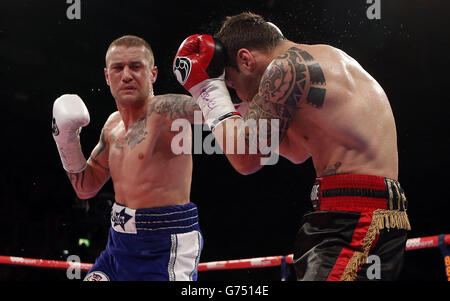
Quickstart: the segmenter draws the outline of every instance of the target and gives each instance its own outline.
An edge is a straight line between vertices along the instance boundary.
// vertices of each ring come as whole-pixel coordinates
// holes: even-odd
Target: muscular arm
[[[87,166],[81,173],[67,173],[70,181],[78,197],[82,199],[86,199],[91,198],[96,195],[110,177],[108,165],[108,147],[109,147],[104,134],[105,130],[103,129],[101,133],[100,140],[99,142],[93,150],[87,162]]]
[[[262,143],[267,146],[281,143],[286,135],[287,131],[302,103],[321,108],[325,97],[325,79],[320,65],[305,51],[292,46],[283,56],[275,58],[265,71],[260,84],[259,91],[249,105],[248,111],[242,120],[237,119],[227,120],[215,130],[216,137],[223,135],[227,137],[222,146],[225,151],[227,141],[234,141],[234,146],[240,140],[244,139],[247,153],[253,148],[259,150],[256,155],[236,155],[225,152],[230,162],[237,171],[243,174],[254,173],[262,167],[260,160],[262,156],[259,147]],[[234,132],[226,132],[227,124],[233,122],[235,126]],[[260,125],[263,121],[268,123],[264,134],[260,130]],[[256,126],[245,126],[252,119],[256,121]],[[277,133],[276,137],[272,137],[272,133]]]
[[[184,119],[188,120],[192,124],[202,124],[204,121],[200,109],[196,103],[192,96],[177,94],[166,94],[164,95],[159,95],[155,97],[150,107],[150,113],[154,112],[158,114],[165,115],[167,116],[169,120]],[[197,118],[194,119],[194,111],[198,111]]]

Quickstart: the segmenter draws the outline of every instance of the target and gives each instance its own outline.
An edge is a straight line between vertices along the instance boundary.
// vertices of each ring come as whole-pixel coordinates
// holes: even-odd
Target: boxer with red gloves
[[[221,141],[236,143],[242,137],[250,137],[246,123],[250,120],[267,121],[270,128],[274,128],[274,120],[278,122],[279,154],[296,164],[302,163],[311,158],[318,176],[311,195],[313,211],[305,215],[296,242],[294,262],[298,280],[364,280],[371,279],[367,273],[369,255],[377,255],[381,263],[381,280],[395,280],[401,270],[406,240],[406,230],[410,229],[406,208],[406,197],[398,181],[398,158],[395,121],[387,96],[379,84],[355,60],[339,49],[326,45],[314,45],[300,44],[287,40],[275,25],[252,13],[243,13],[227,18],[213,39],[204,35],[189,37],[180,47],[174,62],[181,62],[185,56],[188,72],[181,73],[176,77],[195,98],[209,124],[215,125],[214,134]],[[235,169],[242,174],[250,174],[262,168],[261,160],[255,160],[261,153],[254,155],[237,155],[227,152],[227,148],[222,145],[225,154]],[[221,42],[225,50],[225,78],[205,72],[212,62],[211,53],[215,54],[215,45],[217,40]],[[233,89],[242,101],[248,104],[248,108],[242,119],[226,118],[234,116],[233,105],[224,85],[223,79],[229,88]],[[245,139],[247,148],[251,147],[252,139]],[[261,133],[258,128],[253,128],[257,138]],[[235,130],[226,130],[231,123]]]
[[[145,281],[152,280],[196,280],[198,264],[203,242],[198,219],[197,206],[190,201],[190,189],[192,174],[192,156],[188,154],[174,154],[171,150],[172,139],[177,133],[171,130],[172,121],[181,118],[193,121],[194,111],[199,109],[190,96],[171,94],[154,96],[153,87],[158,73],[154,61],[153,51],[146,41],[136,36],[124,36],[112,42],[106,53],[105,79],[117,106],[117,111],[111,114],[103,127],[98,144],[86,161],[80,143],[79,135],[82,127],[87,126],[90,120],[87,108],[79,96],[68,94],[59,97],[53,104],[53,134],[63,165],[78,197],[84,199],[93,197],[111,177],[114,186],[115,200],[111,213],[111,224],[107,246],[97,259],[85,279],[94,281],[105,280]]]
[[[225,80],[225,69],[226,52],[221,42],[209,35],[202,35],[196,34],[190,36],[184,40],[180,46],[173,62],[173,71],[178,81],[182,84],[185,89],[189,91],[202,111],[205,122],[214,133],[216,140],[222,148],[222,149],[232,149],[226,154],[236,169],[238,167],[232,162],[237,162],[245,166],[260,166],[261,163],[254,163],[254,161],[261,162],[260,157],[265,156],[260,153],[252,154],[248,150],[257,148],[254,141],[248,143],[249,132],[255,128],[248,127],[242,120],[242,113],[245,113],[248,105],[240,100],[233,102],[230,96]],[[228,119],[230,119],[243,130],[238,132],[239,138],[233,137],[229,140],[234,147],[228,148],[227,141],[226,127],[219,126]],[[237,151],[238,140],[242,141],[247,140],[247,144],[251,143],[252,146],[247,145],[244,152]],[[228,129],[235,130],[235,126],[228,126]],[[220,127],[220,131],[215,131],[216,127]],[[234,157],[241,157],[235,161]]]
[[[223,121],[231,117],[241,116],[235,109],[224,81],[225,55],[225,50],[219,41],[208,35],[200,35],[196,34],[189,37],[182,43],[177,53],[173,63],[173,70],[175,75],[184,88],[189,91],[196,101],[202,111],[206,122],[212,131]],[[226,99],[231,101],[215,101],[218,99]]]

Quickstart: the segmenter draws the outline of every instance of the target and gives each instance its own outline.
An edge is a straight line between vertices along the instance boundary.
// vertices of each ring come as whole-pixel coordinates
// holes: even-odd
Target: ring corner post
[[[446,244],[445,239],[446,235],[444,234],[442,234],[438,236],[438,246],[444,259],[445,271],[447,279],[447,281],[450,281],[450,251]]]

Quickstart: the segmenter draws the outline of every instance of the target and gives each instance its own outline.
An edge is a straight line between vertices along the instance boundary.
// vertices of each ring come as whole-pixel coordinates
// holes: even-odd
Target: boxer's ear
[[[104,71],[105,77],[107,85],[110,86],[109,75],[106,67],[105,66]]]
[[[239,70],[240,70],[245,73],[252,73],[255,71],[256,67],[256,61],[254,56],[252,52],[246,48],[242,48],[237,51],[236,59]]]
[[[154,66],[154,67],[150,69],[150,71],[152,75],[151,83],[154,84],[156,81],[158,74],[158,70],[157,66]]]

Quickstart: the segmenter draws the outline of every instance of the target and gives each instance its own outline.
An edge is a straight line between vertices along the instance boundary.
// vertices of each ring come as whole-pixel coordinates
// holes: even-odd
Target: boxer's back
[[[318,176],[323,176],[335,173],[353,173],[378,175],[396,179],[398,174],[397,140],[395,123],[388,99],[380,85],[353,59],[338,49],[325,45],[297,45],[293,46],[310,54],[319,65],[326,82],[319,87],[326,90],[323,102],[314,104],[309,102],[305,96],[300,104],[300,108],[287,133],[290,145],[297,145],[305,149],[311,154]],[[304,89],[305,95],[314,83],[309,83]]]

